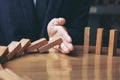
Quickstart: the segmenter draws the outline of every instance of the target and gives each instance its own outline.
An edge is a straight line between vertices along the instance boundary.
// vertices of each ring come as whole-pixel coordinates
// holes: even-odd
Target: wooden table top
[[[94,52],[94,47],[90,47],[90,53],[88,54],[83,54],[82,46],[75,46],[75,50],[68,55],[61,54],[56,52],[47,53],[43,54],[28,54],[10,61],[4,64],[4,67],[6,67],[10,69],[17,74],[21,76],[27,76],[32,80],[120,80],[120,58],[119,54],[120,50],[117,51],[118,56],[110,57],[109,57],[106,55],[107,51],[105,47],[103,50],[103,55],[95,55]]]

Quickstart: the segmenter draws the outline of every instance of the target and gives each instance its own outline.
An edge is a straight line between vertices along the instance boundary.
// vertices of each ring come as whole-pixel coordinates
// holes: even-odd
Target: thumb
[[[55,18],[51,20],[48,25],[47,29],[49,37],[55,34],[57,31],[55,27],[64,25],[66,21],[65,20],[64,18]]]
[[[48,27],[50,27],[58,25],[64,25],[66,21],[65,20],[64,18],[55,18],[53,19],[48,23]]]
[[[66,21],[64,18],[58,18],[57,21],[56,25],[64,25]]]

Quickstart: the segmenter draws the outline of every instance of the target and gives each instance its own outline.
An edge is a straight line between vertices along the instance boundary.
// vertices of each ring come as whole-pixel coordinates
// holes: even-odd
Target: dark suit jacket
[[[19,40],[22,38],[28,38],[32,40],[33,41],[42,37],[48,37],[47,34],[47,25],[50,20],[56,17],[63,17],[65,18],[67,22],[65,25],[69,33],[72,37],[73,39],[73,43],[76,44],[80,44],[83,38],[81,37],[83,33],[83,26],[84,28],[87,24],[89,9],[89,0],[49,0],[48,6],[46,12],[44,20],[42,20],[41,20],[39,15],[36,15],[34,9],[33,0],[0,0],[0,45],[8,45],[11,41],[16,40],[18,41]],[[39,25],[39,21],[40,22],[42,21],[42,26]]]

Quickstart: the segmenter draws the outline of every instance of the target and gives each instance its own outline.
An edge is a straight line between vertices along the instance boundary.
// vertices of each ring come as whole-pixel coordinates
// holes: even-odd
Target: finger
[[[51,22],[54,26],[57,25],[64,25],[66,21],[65,20],[64,18],[56,18],[51,21]]]
[[[57,18],[53,18],[48,24],[48,26],[55,26],[53,25],[57,24]]]
[[[52,48],[59,49],[60,47],[60,45],[57,45]]]
[[[59,50],[63,53],[67,54],[68,52],[69,54],[69,50],[64,43],[61,43]]]
[[[67,43],[67,45],[65,42],[60,45],[57,45],[53,47],[63,53],[68,53],[72,51],[73,51],[73,45],[71,43]]]
[[[53,36],[57,31],[56,27],[59,25],[61,28],[64,23],[65,25],[65,19],[63,18],[55,18],[51,20],[48,25],[48,29],[47,27],[49,37]]]
[[[55,18],[51,20],[48,24],[47,29],[49,37],[53,36],[56,32],[55,26],[57,26],[54,24],[57,24],[57,20],[59,19]]]
[[[68,33],[64,31],[62,35],[63,39],[65,39],[66,42],[71,43],[72,41],[72,39]]]
[[[58,31],[54,28],[50,30],[48,30],[48,34],[50,38],[51,37],[54,36],[57,32]]]
[[[67,32],[65,28],[62,26],[56,26],[55,28],[57,32],[59,35],[57,36],[60,36],[67,42],[71,43],[72,42],[72,38],[70,36]]]
[[[58,18],[58,25],[64,25],[65,23],[66,22],[64,18]]]
[[[48,26],[52,26],[59,25],[64,25],[66,21],[65,20],[64,18],[54,18],[49,22]]]
[[[69,51],[73,51],[74,47],[73,49],[73,44],[72,43],[64,42],[66,41],[63,42],[68,49]]]

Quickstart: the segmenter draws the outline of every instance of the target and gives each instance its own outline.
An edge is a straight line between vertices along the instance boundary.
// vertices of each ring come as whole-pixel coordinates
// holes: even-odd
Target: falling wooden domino
[[[3,62],[6,57],[8,53],[8,47],[6,46],[0,46],[0,63]]]
[[[9,52],[7,56],[7,58],[8,60],[13,58],[15,56],[19,50],[20,48],[21,50],[21,43],[20,42],[12,41],[8,46],[8,50]]]
[[[51,48],[62,43],[63,42],[61,38],[54,38],[54,39],[49,41],[48,44],[45,45],[39,48],[38,49],[40,53],[46,52],[47,51]]]
[[[112,56],[116,54],[117,44],[117,39],[118,31],[115,29],[111,30],[110,31],[109,41],[108,52],[108,56]]]
[[[84,53],[89,53],[89,46],[90,34],[90,27],[86,27],[84,33],[84,48],[83,49]]]
[[[42,46],[47,44],[49,42],[44,38],[42,38],[38,40],[31,43],[31,45],[27,48],[27,52],[30,52],[34,50],[38,50],[36,49],[42,47]]]
[[[103,32],[103,28],[98,28],[97,31],[96,41],[96,45],[95,54],[100,55],[102,51],[102,44]]]
[[[4,69],[3,68],[1,64],[0,65],[0,70]]]
[[[20,40],[21,45],[21,49],[19,49],[18,53],[17,51],[17,56],[21,56],[26,49],[28,48],[31,43],[30,39],[24,39],[24,38]]]

